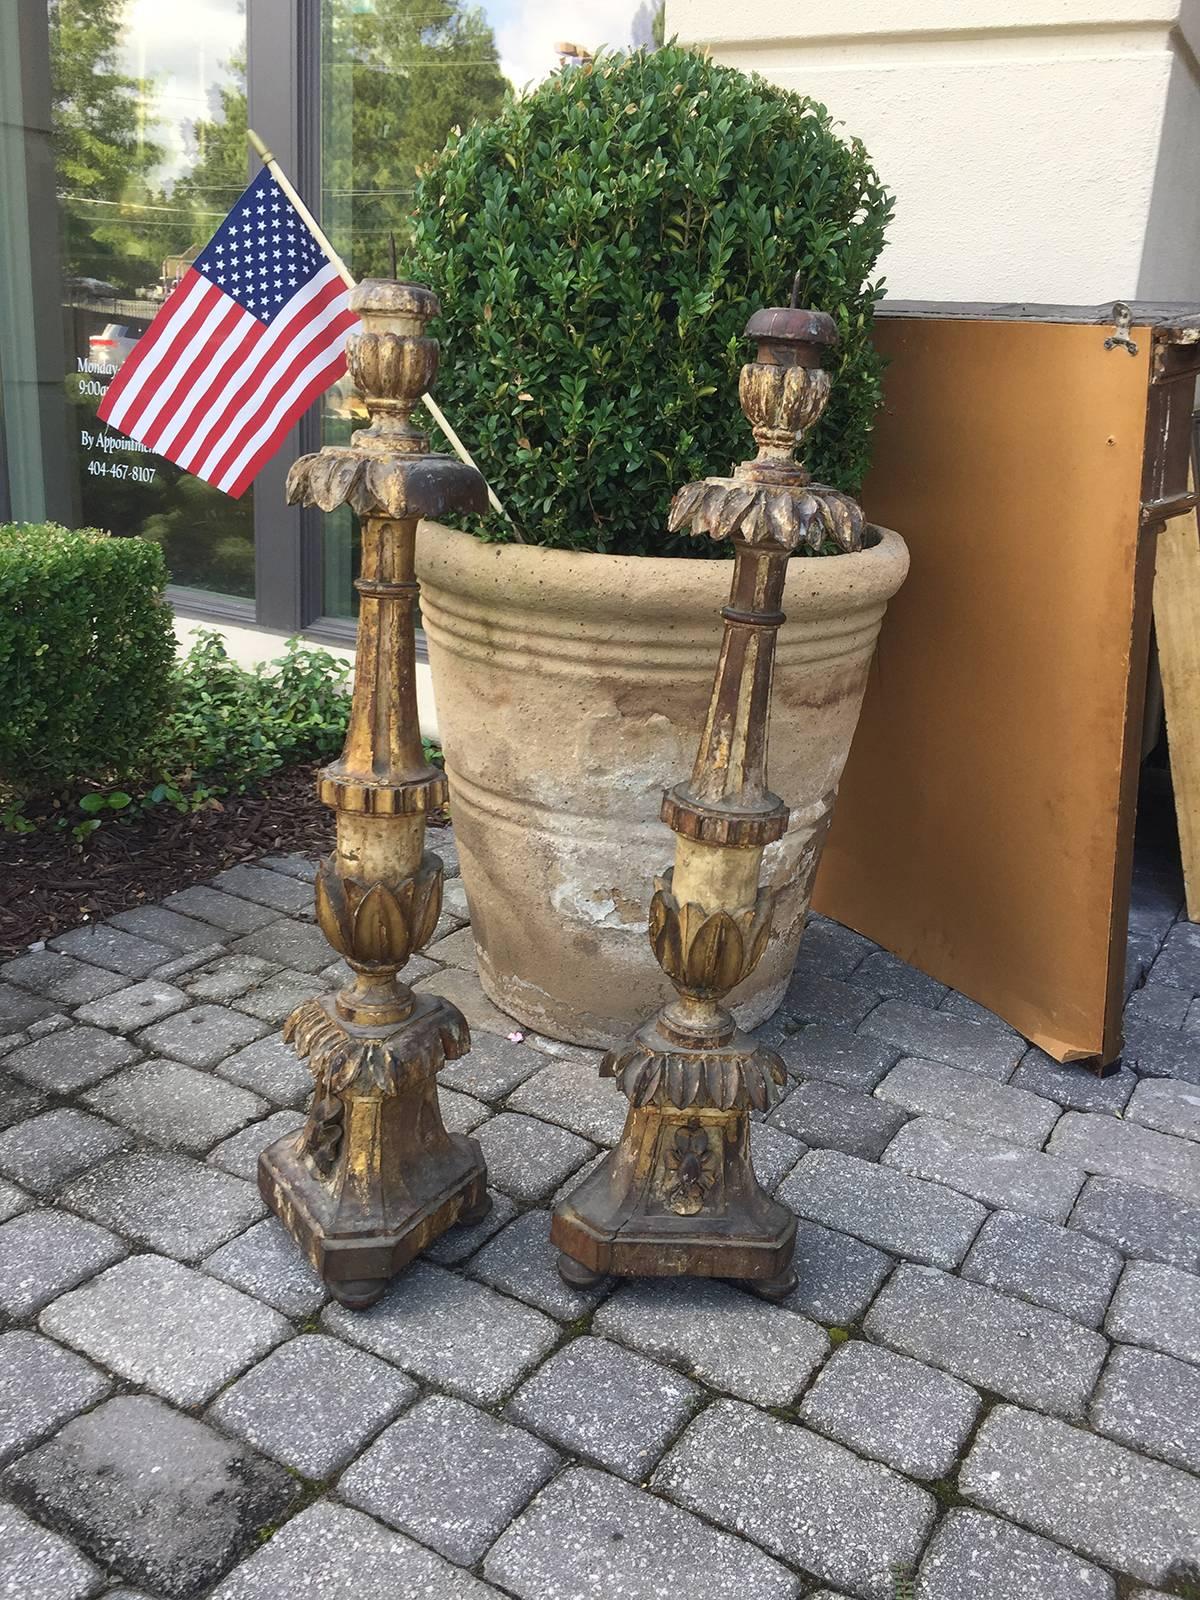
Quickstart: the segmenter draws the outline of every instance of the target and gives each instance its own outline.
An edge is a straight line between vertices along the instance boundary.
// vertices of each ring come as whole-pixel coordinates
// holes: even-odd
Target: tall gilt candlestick
[[[724,635],[710,703],[691,779],[664,794],[661,816],[678,836],[674,867],[657,880],[648,922],[655,957],[677,990],[676,997],[601,1063],[601,1075],[614,1076],[631,1104],[621,1142],[605,1162],[556,1209],[551,1227],[565,1281],[587,1287],[605,1274],[700,1275],[750,1280],[764,1294],[782,1298],[794,1287],[795,1216],[761,1189],[751,1166],[749,1111],[769,1108],[785,1075],[780,1057],[738,1030],[723,998],[756,967],[769,938],[775,894],[758,883],[763,849],[786,832],[788,806],[767,789],[766,750],[773,663],[787,563],[792,551],[861,548],[862,512],[839,492],[813,484],[793,457],[799,435],[819,418],[829,395],[829,375],[820,368],[822,353],[836,342],[835,324],[825,314],[792,308],[759,311],[745,332],[758,341],[757,358],[742,369],[738,396],[760,449],[733,476],[689,484],[674,497],[668,526],[733,542],[734,558],[730,602],[723,610]]]
[[[459,1010],[438,996],[414,994],[398,973],[433,934],[442,906],[442,862],[424,848],[426,812],[446,802],[446,779],[423,757],[415,693],[415,532],[420,518],[487,509],[481,474],[451,458],[433,454],[409,417],[438,370],[438,342],[424,336],[425,325],[440,309],[436,296],[420,285],[369,279],[352,291],[350,303],[364,325],[347,343],[348,368],[372,418],[347,447],[330,447],[296,461],[288,475],[287,500],[330,510],[349,504],[362,518],[361,600],[351,718],[342,756],[319,774],[318,794],[336,813],[337,845],[318,871],[315,905],[322,932],[351,968],[353,978],[339,993],[304,1002],[285,1022],[284,1035],[308,1061],[316,1083],[306,1123],[261,1153],[259,1189],[342,1303],[361,1308],[379,1297],[389,1278],[453,1223],[480,1219],[488,1207],[485,1164],[477,1141],[445,1131],[438,1103],[435,1074],[470,1048],[469,1029]]]

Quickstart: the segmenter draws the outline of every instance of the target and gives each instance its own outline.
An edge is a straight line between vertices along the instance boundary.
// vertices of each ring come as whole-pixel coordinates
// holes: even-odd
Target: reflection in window
[[[199,252],[247,181],[244,0],[195,0],[183,7],[156,0],[49,0],[51,125],[61,232],[63,310],[75,521],[160,542],[174,583],[246,597],[254,593],[252,495],[234,501],[96,420],[96,411],[107,384],[130,354],[174,284]]]

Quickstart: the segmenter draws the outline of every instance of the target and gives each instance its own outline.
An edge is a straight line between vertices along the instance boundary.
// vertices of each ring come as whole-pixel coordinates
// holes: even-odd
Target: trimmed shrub
[[[162,599],[167,576],[159,547],[138,539],[115,538],[95,530],[69,530],[54,524],[0,524],[0,782],[19,794],[56,790],[76,780],[113,781],[138,770],[159,736],[170,702],[175,644],[170,611]]]
[[[561,71],[524,99],[508,98],[498,117],[453,139],[420,179],[407,273],[440,293],[445,357],[436,392],[528,540],[561,548],[653,555],[727,554],[718,546],[665,532],[669,499],[685,482],[725,470],[751,452],[751,438],[737,405],[737,375],[749,352],[741,334],[753,310],[788,303],[795,273],[800,272],[799,303],[834,315],[840,334],[830,407],[806,448],[816,478],[853,493],[865,472],[882,365],[870,342],[872,308],[883,282],[871,280],[893,205],[859,141],[839,138],[824,107],[677,46]],[[511,538],[503,518],[492,516],[469,524],[486,539]]]

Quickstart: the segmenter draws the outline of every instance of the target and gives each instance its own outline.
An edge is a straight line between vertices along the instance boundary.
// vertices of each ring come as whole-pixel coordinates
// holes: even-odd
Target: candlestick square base
[[[286,1135],[261,1152],[258,1168],[259,1190],[341,1304],[361,1309],[379,1298],[395,1274],[455,1223],[480,1221],[490,1207],[484,1158],[477,1140],[445,1130],[437,1098],[436,1074],[446,1059],[454,1059],[469,1049],[469,1032],[457,1010],[439,997],[420,996],[406,1021],[376,1031],[339,1020],[333,996],[308,1002],[290,1017],[285,1032],[308,1056],[317,1083],[307,1120],[300,1132]]]

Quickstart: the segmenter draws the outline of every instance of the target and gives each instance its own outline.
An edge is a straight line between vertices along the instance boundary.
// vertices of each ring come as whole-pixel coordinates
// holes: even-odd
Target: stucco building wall
[[[866,145],[898,201],[883,265],[889,294],[901,298],[1089,304],[1116,298],[1200,299],[1200,0],[873,0],[681,0],[667,0],[666,33],[709,48],[716,59],[817,98]]]

